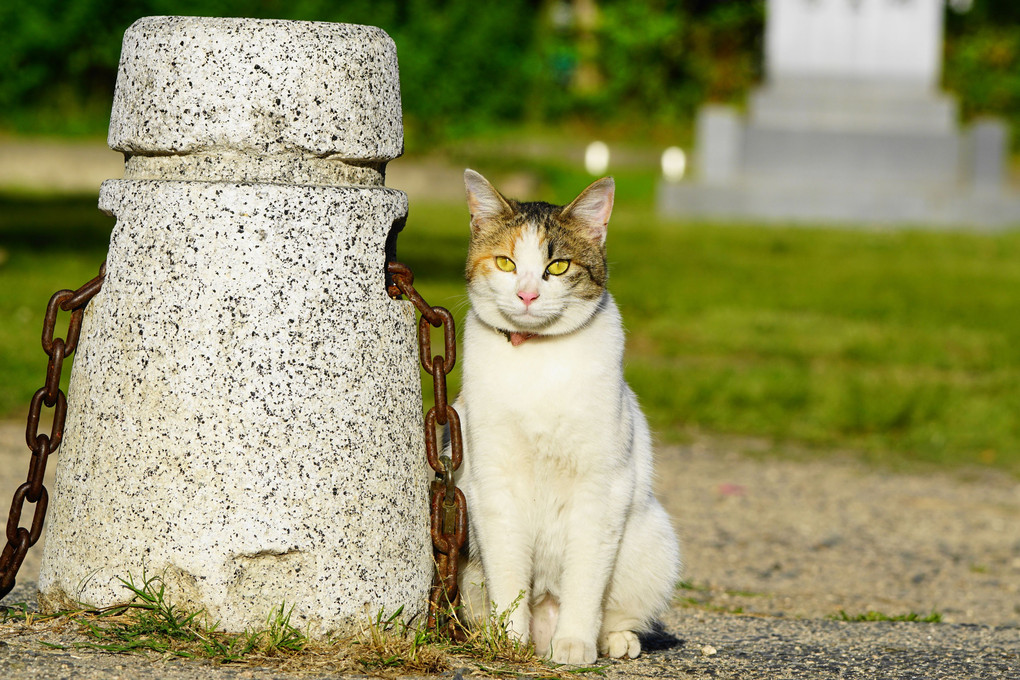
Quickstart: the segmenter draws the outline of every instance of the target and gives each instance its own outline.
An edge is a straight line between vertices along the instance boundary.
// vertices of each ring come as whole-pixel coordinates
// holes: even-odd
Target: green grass
[[[42,319],[50,296],[59,289],[75,289],[94,277],[106,256],[113,219],[98,212],[96,197],[26,198],[0,196],[0,387],[0,417],[19,417],[27,411],[28,401],[34,392],[43,385],[48,359],[40,344]],[[55,334],[66,337],[68,314],[60,313]],[[63,385],[65,390],[70,367],[65,364]]]
[[[650,414],[657,428],[675,431],[686,426],[796,440],[820,446],[848,446],[880,453],[892,451],[930,461],[969,462],[995,459],[1015,468],[1020,461],[1020,278],[1020,237],[905,232],[900,233],[704,227],[636,233],[644,243],[639,249],[676,254],[676,267],[661,296],[642,296],[663,280],[634,262],[620,261],[616,279],[628,282],[618,294],[632,332],[634,352],[628,370],[637,392],[654,404]]]
[[[628,332],[627,375],[661,440],[678,441],[698,432],[744,435],[815,448],[861,451],[878,460],[995,465],[1020,473],[1020,232],[985,234],[666,223],[646,210],[651,176],[634,171],[621,177],[618,201],[609,236],[610,288],[622,308]],[[75,287],[90,279],[104,256],[111,221],[94,210],[94,199],[40,204],[10,199],[0,202],[0,247],[8,253],[0,279],[0,414],[21,415],[30,396],[41,384],[46,362],[38,343],[40,317],[50,294],[58,288]],[[431,303],[447,306],[462,320],[467,305],[462,278],[468,219],[464,206],[414,203],[397,254],[415,270],[417,287]],[[543,176],[544,198],[564,201],[583,187],[583,176],[556,176],[554,168]],[[450,394],[456,394],[458,371],[453,371]],[[567,180],[576,187],[564,193]]]

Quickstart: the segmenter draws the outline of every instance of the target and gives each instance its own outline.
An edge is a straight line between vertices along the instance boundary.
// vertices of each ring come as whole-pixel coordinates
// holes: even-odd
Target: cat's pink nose
[[[522,291],[518,291],[517,296],[523,301],[526,306],[529,306],[533,301],[539,297],[537,292]]]

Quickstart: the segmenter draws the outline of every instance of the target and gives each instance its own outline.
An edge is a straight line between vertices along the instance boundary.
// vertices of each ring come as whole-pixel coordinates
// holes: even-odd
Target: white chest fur
[[[568,458],[572,450],[586,448],[595,437],[604,441],[611,431],[619,429],[623,395],[626,389],[622,373],[623,336],[616,304],[607,292],[598,312],[587,326],[567,335],[533,338],[518,346],[513,346],[504,335],[488,327],[471,313],[465,326],[462,401],[470,411],[471,431],[486,431],[485,440],[495,436],[517,441],[521,458],[539,455]],[[591,460],[589,464],[601,466],[608,462]],[[479,450],[478,457],[488,457]]]

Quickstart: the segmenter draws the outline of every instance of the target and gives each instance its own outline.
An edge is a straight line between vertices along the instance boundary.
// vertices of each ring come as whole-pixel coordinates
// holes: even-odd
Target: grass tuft
[[[766,593],[722,588],[682,580],[676,584],[675,588],[677,592],[674,596],[674,602],[682,607],[700,609],[706,611],[738,615],[745,614],[757,615],[741,606],[735,606],[731,603],[721,604],[716,603],[716,598],[729,599],[740,598],[744,599],[768,597]]]
[[[224,662],[236,661],[260,648],[271,653],[270,645],[259,645],[267,631],[258,631],[236,636],[232,636],[216,631],[216,624],[208,622],[202,611],[186,612],[171,603],[166,596],[165,585],[160,577],[147,577],[143,574],[141,584],[136,584],[131,576],[119,581],[133,595],[128,603],[93,611],[82,611],[76,618],[81,630],[90,641],[75,643],[71,647],[99,650],[114,653],[151,653],[189,658],[202,657]]]
[[[286,604],[282,602],[279,608],[272,610],[267,617],[265,629],[253,633],[251,638],[255,647],[259,649],[264,655],[302,651],[308,643],[308,638],[290,623],[293,607],[285,611]]]
[[[412,627],[401,619],[403,606],[388,616],[382,611],[371,621],[362,635],[346,642],[351,647],[362,650],[362,654],[358,655],[357,662],[364,670],[391,670],[403,672],[438,673],[447,670],[450,665],[440,640],[431,632],[419,627]]]
[[[930,623],[940,623],[942,620],[942,614],[934,611],[926,616],[913,612],[907,614],[890,616],[880,612],[870,610],[861,614],[851,615],[842,609],[838,614],[833,615],[828,618],[846,622],[907,622]]]
[[[467,639],[455,647],[451,648],[451,652],[475,659],[485,664],[500,663],[517,665],[524,664],[544,664],[536,654],[534,646],[531,642],[524,643],[507,631],[507,623],[510,616],[522,603],[525,595],[522,591],[506,610],[498,611],[494,604],[487,616],[469,630]],[[483,667],[486,672],[495,673],[515,673],[510,668]]]

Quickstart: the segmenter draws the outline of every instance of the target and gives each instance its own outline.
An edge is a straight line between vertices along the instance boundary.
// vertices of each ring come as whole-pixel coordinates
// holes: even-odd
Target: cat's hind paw
[[[629,658],[635,658],[639,656],[641,652],[641,647],[640,642],[636,634],[628,630],[623,631],[615,631],[607,633],[601,636],[599,646],[600,652],[604,655],[614,658],[621,658],[625,656]]]
[[[594,663],[597,658],[595,645],[577,638],[561,638],[552,640],[551,649],[551,659],[554,663],[574,665],[589,664]]]

